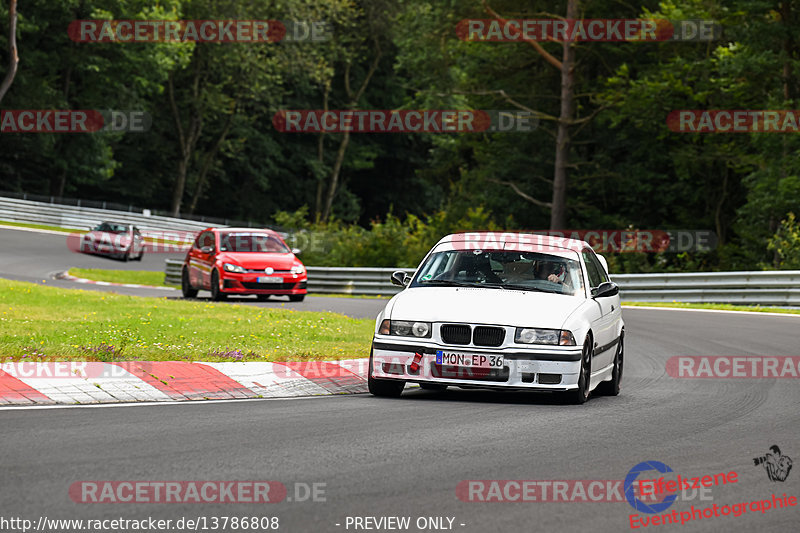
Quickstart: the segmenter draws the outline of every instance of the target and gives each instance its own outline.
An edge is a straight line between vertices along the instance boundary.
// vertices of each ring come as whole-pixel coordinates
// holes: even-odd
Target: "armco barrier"
[[[34,201],[0,197],[0,220],[15,222],[47,225],[73,229],[88,229],[103,221],[110,221],[122,223],[134,224],[146,235],[150,232],[196,232],[208,227],[209,223],[176,218],[159,216],[146,216],[142,213],[63,205]]]
[[[795,306],[800,305],[800,271],[758,271],[754,272],[733,272],[658,274],[628,274],[612,275],[612,280],[620,286],[622,299],[627,301],[652,302],[730,303],[748,305],[762,305]],[[415,269],[399,268],[318,267],[308,267],[308,288],[310,293],[366,295],[393,295],[402,290],[390,282],[390,274],[399,269],[411,275]],[[166,281],[180,284],[181,262],[168,260],[166,266]]]

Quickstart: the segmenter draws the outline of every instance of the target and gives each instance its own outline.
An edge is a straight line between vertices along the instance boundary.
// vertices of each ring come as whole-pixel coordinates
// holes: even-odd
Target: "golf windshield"
[[[530,290],[571,295],[580,294],[584,289],[581,267],[577,254],[570,251],[556,253],[482,250],[447,250],[432,253],[420,267],[411,287],[425,287],[449,285],[458,286],[496,287],[517,290]]]
[[[289,253],[290,251],[286,245],[279,239],[271,235],[264,233],[224,232],[220,234],[220,251],[235,252],[277,253]]]

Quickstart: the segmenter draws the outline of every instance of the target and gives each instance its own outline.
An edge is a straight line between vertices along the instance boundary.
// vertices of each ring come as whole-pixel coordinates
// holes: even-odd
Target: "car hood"
[[[586,299],[580,296],[572,296],[539,292],[497,289],[450,287],[408,288],[394,297],[389,318],[396,320],[412,320],[434,322],[453,322],[493,324],[523,327],[527,326],[560,329],[568,318]]]
[[[290,253],[265,253],[245,252],[237,253],[226,252],[218,255],[219,262],[230,262],[249,269],[258,269],[270,267],[276,270],[290,270],[292,266],[296,263],[296,259],[294,255]]]
[[[123,240],[130,239],[128,235],[124,233],[119,234],[115,233],[98,231],[90,231],[84,235],[94,240],[103,241],[108,241]]]

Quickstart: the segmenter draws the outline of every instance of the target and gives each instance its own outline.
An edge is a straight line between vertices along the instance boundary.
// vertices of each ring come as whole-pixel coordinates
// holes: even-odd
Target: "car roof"
[[[502,243],[507,243],[524,244],[555,248],[561,248],[579,252],[592,247],[584,241],[570,238],[533,233],[529,233],[486,231],[476,231],[451,234],[444,237],[436,244],[446,243],[473,242],[483,243],[483,247],[491,247],[489,245],[499,246]]]
[[[274,230],[267,228],[258,228],[236,227],[219,227],[221,228],[212,227],[202,231],[213,231],[218,232],[222,231],[227,232],[257,233],[268,233],[272,235],[278,235]]]

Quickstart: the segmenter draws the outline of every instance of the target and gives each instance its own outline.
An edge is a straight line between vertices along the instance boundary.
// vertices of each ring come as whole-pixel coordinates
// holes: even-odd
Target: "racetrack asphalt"
[[[784,483],[769,480],[763,467],[754,465],[753,457],[763,456],[774,443],[795,462],[800,455],[800,390],[797,379],[677,379],[666,374],[666,361],[674,355],[797,355],[797,317],[626,308],[626,362],[621,396],[593,398],[583,406],[566,405],[554,396],[455,390],[438,393],[414,390],[395,400],[360,395],[302,399],[206,402],[159,405],[0,410],[0,516],[30,518],[161,518],[241,516],[278,516],[282,531],[303,532],[356,531],[345,527],[347,517],[411,516],[413,527],[417,517],[453,517],[453,530],[468,532],[569,531],[628,531],[633,508],[627,503],[464,502],[455,495],[461,480],[620,480],[641,461],[661,461],[683,476],[693,477],[735,471],[739,481],[712,490],[712,500],[677,501],[667,512],[769,499],[773,494],[800,497],[800,474],[795,466]],[[325,502],[284,501],[276,504],[78,504],[69,499],[69,485],[80,480],[273,480],[285,483],[292,498],[295,483],[325,483]],[[682,525],[649,526],[648,531],[796,531],[800,520],[800,507],[699,520]],[[40,263],[29,277],[71,266],[97,266],[93,259],[71,254],[64,245],[63,257],[40,253],[35,260]],[[0,271],[4,277],[32,262],[0,232]],[[319,298],[365,306],[383,301]],[[140,268],[137,263],[112,262],[121,267]]]

